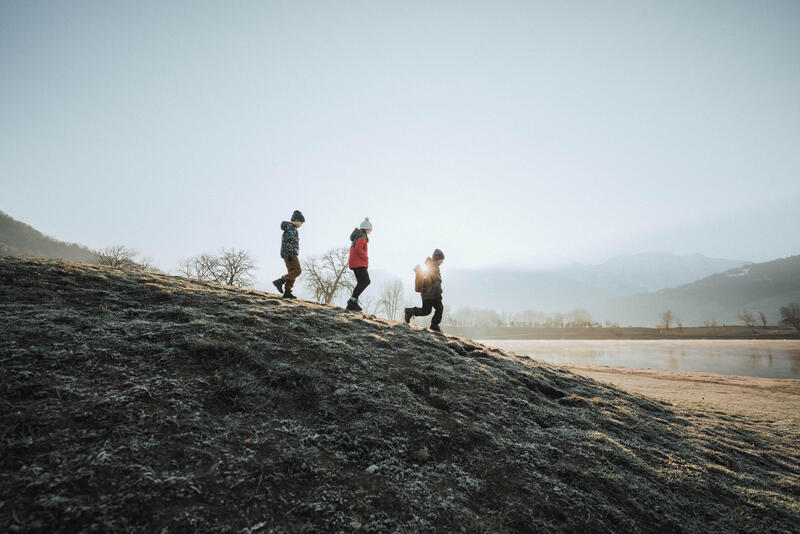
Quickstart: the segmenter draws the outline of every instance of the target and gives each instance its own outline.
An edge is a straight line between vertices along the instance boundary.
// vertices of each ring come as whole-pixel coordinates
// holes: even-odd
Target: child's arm
[[[363,238],[361,238],[356,241],[355,247],[355,253],[362,259],[366,261],[368,259],[367,248],[367,241]]]

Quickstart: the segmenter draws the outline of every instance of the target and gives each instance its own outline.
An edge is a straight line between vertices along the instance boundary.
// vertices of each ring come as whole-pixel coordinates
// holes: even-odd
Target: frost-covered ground
[[[0,271],[0,524],[10,531],[251,532],[518,532],[541,531],[566,532],[792,532],[800,522],[800,454],[795,431],[703,408],[678,408],[526,358],[520,358],[461,339],[312,303],[283,301],[272,295],[172,277],[63,262],[1,258]]]

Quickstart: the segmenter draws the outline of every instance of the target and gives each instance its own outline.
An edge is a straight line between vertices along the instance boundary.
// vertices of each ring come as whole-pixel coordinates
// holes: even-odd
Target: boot
[[[272,282],[273,284],[277,289],[279,294],[283,294],[284,292],[283,285],[284,287],[284,280],[282,279],[277,279]]]
[[[434,325],[433,323],[431,326],[430,324],[430,330],[436,332],[441,332],[441,330],[438,324]]]
[[[346,307],[347,310],[354,311],[362,311],[362,309],[359,304],[357,299],[353,297],[351,297],[348,301]]]
[[[286,290],[283,294],[283,298],[286,299],[296,299],[297,297],[291,293],[291,290]]]
[[[405,308],[404,311],[404,323],[409,324],[411,319],[413,316],[413,308]]]

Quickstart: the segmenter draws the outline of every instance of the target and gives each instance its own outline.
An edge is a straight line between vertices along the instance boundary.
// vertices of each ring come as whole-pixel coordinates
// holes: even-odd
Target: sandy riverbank
[[[577,373],[618,387],[627,391],[667,401],[687,410],[698,408],[724,414],[745,416],[755,422],[768,424],[800,438],[800,380],[762,378],[695,372],[688,372],[604,366],[564,366]]]

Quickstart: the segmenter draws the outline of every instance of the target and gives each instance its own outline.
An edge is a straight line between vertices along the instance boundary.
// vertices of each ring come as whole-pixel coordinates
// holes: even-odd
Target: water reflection
[[[480,340],[485,344],[558,364],[603,365],[663,369],[679,371],[691,371],[774,378],[800,378],[800,340],[722,340],[638,341],[599,341],[523,340]]]

